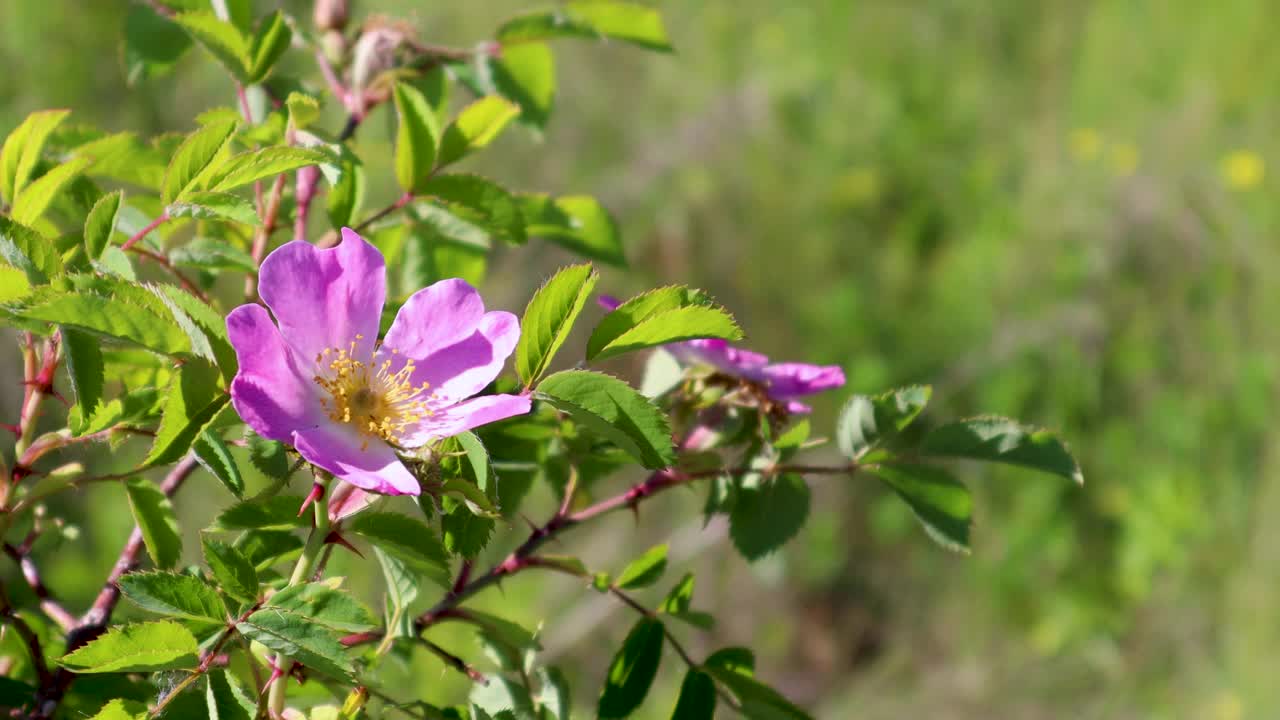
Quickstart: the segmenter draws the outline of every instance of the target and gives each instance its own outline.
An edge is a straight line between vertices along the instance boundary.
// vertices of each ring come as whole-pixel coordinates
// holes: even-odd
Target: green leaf
[[[569,370],[546,377],[537,387],[539,397],[620,447],[650,469],[660,469],[672,466],[675,461],[670,428],[665,415],[649,401],[625,383],[608,375],[587,371]]]
[[[924,465],[893,464],[868,467],[870,471],[885,481],[910,507],[930,537],[949,550],[968,553],[969,548],[969,532],[971,523],[972,499],[968,489],[943,469]]]
[[[543,43],[526,43],[518,45],[503,47],[502,57],[490,59],[487,68],[488,85],[485,89],[485,95],[491,90],[516,103],[521,109],[520,122],[539,131],[546,126],[553,106],[556,88],[555,60],[550,47]]]
[[[682,683],[677,703],[670,720],[713,720],[717,699],[715,682],[708,673],[691,668],[687,673]]]
[[[465,504],[450,497],[445,497],[442,501],[445,507],[441,519],[441,526],[445,548],[451,553],[470,559],[475,559],[488,543],[495,526],[495,521],[490,517],[474,514]]]
[[[67,363],[68,373],[74,393],[77,405],[83,418],[91,418],[101,403],[104,385],[104,362],[99,343],[87,334],[68,328],[63,328],[61,332],[63,352]]]
[[[500,97],[491,95],[481,98],[464,108],[457,117],[445,130],[442,136],[436,166],[443,167],[485,147],[497,137],[509,122],[520,114],[520,106]]]
[[[428,526],[413,518],[399,513],[365,511],[347,522],[346,528],[393,556],[405,562],[411,567],[447,587],[449,582],[448,571],[448,557],[442,544]]]
[[[799,531],[808,516],[810,504],[810,491],[803,478],[798,475],[787,473],[753,487],[740,487],[730,514],[730,536],[735,546],[747,560],[754,561],[776,550]]]
[[[524,222],[516,197],[504,188],[483,177],[465,174],[434,175],[420,187],[420,193],[427,196],[459,221],[476,229],[486,237],[491,236],[508,243],[523,244],[526,240]],[[432,205],[420,203],[416,207],[421,211],[427,211],[429,220],[433,220],[441,233],[455,240],[473,239],[468,234],[440,225],[445,220],[429,214]]]
[[[309,524],[310,518],[300,517],[298,512],[302,505],[304,497],[286,494],[277,495],[261,500],[245,501],[231,506],[218,515],[211,529],[218,530],[273,529],[290,529]]]
[[[588,263],[563,268],[536,292],[525,310],[521,324],[522,331],[515,352],[515,367],[518,375],[526,387],[531,387],[546,371],[552,359],[569,335],[573,325],[600,277]]]
[[[301,538],[289,531],[283,530],[250,530],[242,535],[236,542],[235,546],[254,566],[258,572],[263,572],[280,562],[291,561],[300,555],[304,545]]]
[[[199,220],[205,219],[228,220],[253,226],[259,225],[259,216],[250,201],[228,193],[218,192],[196,192],[188,194],[183,200],[167,205],[166,212],[170,217],[189,217]]]
[[[271,597],[263,609],[273,608],[284,612],[296,614],[332,630],[349,633],[364,632],[375,629],[380,623],[370,609],[349,594],[334,589],[323,583],[301,583],[281,590]]]
[[[216,369],[209,364],[198,360],[192,360],[179,368],[166,395],[161,421],[150,452],[144,462],[145,467],[177,461],[189,450],[200,434],[214,419],[230,399],[227,393],[218,387]]]
[[[208,673],[206,679],[206,702],[208,713],[208,720],[253,720],[256,713],[256,707],[251,696],[239,684],[232,673],[220,670],[215,670]]]
[[[167,205],[186,198],[187,194],[199,187],[199,182],[233,136],[239,124],[235,118],[208,123],[188,136],[178,148],[168,165],[161,188],[161,201]]]
[[[559,245],[584,257],[619,267],[625,267],[627,263],[622,247],[620,233],[612,216],[595,198],[588,196],[564,196],[556,198],[539,194],[518,195],[528,237],[539,237]]]
[[[173,18],[188,34],[232,74],[234,78],[243,83],[249,83],[249,67],[251,62],[249,52],[249,41],[235,25],[220,19],[211,12],[202,11],[180,13]]]
[[[331,162],[331,158],[318,151],[299,147],[275,146],[253,151],[248,151],[231,157],[214,171],[209,179],[208,189],[217,192],[225,192],[263,179],[311,165],[321,165]]]
[[[75,673],[138,672],[194,668],[198,661],[196,640],[189,630],[173,621],[155,621],[112,627],[104,634],[60,659],[59,664]]]
[[[162,302],[190,339],[194,353],[196,345],[206,345],[208,351],[200,356],[215,360],[223,378],[228,384],[234,377],[238,367],[236,353],[229,340],[223,315],[198,298],[181,288],[174,285],[165,284],[153,287]]]
[[[604,687],[598,702],[597,716],[605,719],[626,717],[639,707],[649,690],[658,668],[665,639],[665,635],[661,621],[653,618],[644,618],[637,622],[629,633],[622,647],[612,660]]]
[[[15,199],[22,191],[41,157],[48,136],[70,114],[69,110],[60,109],[33,112],[9,134],[0,150],[0,194],[12,205]]]
[[[399,120],[395,148],[395,174],[402,191],[416,193],[420,192],[434,169],[437,147],[440,133],[435,116],[426,98],[417,88],[405,83],[396,83],[393,93],[394,102]]]
[[[850,398],[841,409],[837,422],[836,437],[840,450],[846,457],[856,460],[866,451],[905,429],[915,420],[926,405],[931,395],[931,387],[917,385],[894,390],[875,396],[856,395]]]
[[[132,478],[125,483],[130,506],[134,519],[141,531],[146,549],[156,566],[163,569],[173,567],[181,557],[182,543],[171,503],[161,490],[152,483],[142,478]]]
[[[167,18],[157,13],[155,9],[143,3],[131,3],[125,20],[124,39],[124,62],[128,85],[133,85],[142,80],[166,74],[193,44],[190,37],[183,29]]]
[[[282,442],[266,439],[250,431],[245,433],[248,446],[250,462],[262,473],[269,478],[276,480],[283,480],[287,478],[290,467],[286,449]]]
[[[386,618],[387,632],[396,637],[411,637],[417,635],[407,614],[409,606],[417,599],[422,577],[404,562],[392,556],[375,546],[374,554],[383,572],[385,581],[387,613]]]
[[[357,217],[363,205],[367,189],[367,180],[364,166],[356,156],[344,147],[339,160],[340,175],[338,181],[327,194],[326,207],[328,217],[334,229],[355,224],[353,220]]]
[[[920,452],[925,455],[957,457],[974,460],[1012,464],[1056,474],[1082,485],[1083,477],[1079,466],[1063,442],[1051,431],[1029,427],[1008,418],[996,417],[978,417],[954,422],[938,427],[925,436],[920,446]]]
[[[259,592],[259,581],[255,567],[246,555],[233,546],[209,537],[202,537],[202,545],[205,561],[224,592],[238,599],[248,602],[256,602]]]
[[[135,572],[122,576],[118,583],[123,594],[136,604],[147,611],[193,621],[215,624],[224,624],[228,619],[228,610],[216,590],[202,579],[189,575],[166,572]]]
[[[718,338],[728,340],[740,340],[744,335],[730,314],[721,308],[712,304],[702,293],[681,287],[669,287],[655,290],[633,298],[605,316],[593,331],[587,345],[587,360],[600,360],[637,350],[695,338]]]
[[[35,180],[24,186],[12,204],[11,215],[15,221],[25,224],[32,224],[41,218],[57,196],[91,164],[90,158],[75,158],[53,168]]]
[[[543,717],[549,716],[548,720],[571,720],[572,700],[567,679],[562,671],[556,667],[543,667],[536,668],[540,686],[539,694],[534,698],[544,711]]]
[[[285,102],[291,127],[297,130],[303,129],[320,118],[320,104],[314,97],[300,92],[295,91],[290,93]]]
[[[619,588],[626,589],[645,587],[656,583],[664,573],[667,565],[668,545],[662,544],[653,547],[647,551],[639,558],[628,564],[618,576],[615,583]]]
[[[754,679],[752,672],[754,661],[749,651],[741,648],[729,648],[713,654],[704,664],[705,670],[723,685],[729,689],[741,704],[741,713],[745,718],[768,720],[812,720],[807,713],[793,704],[778,692]]]
[[[90,260],[95,260],[99,258],[110,242],[111,236],[115,228],[123,197],[123,191],[118,190],[105,195],[96,202],[86,218],[84,226],[84,247]]]
[[[0,258],[10,265],[24,272],[32,285],[42,284],[62,272],[62,262],[53,244],[34,230],[23,225],[4,215],[0,215]]]
[[[259,609],[237,625],[237,629],[250,639],[299,662],[311,669],[336,678],[347,678],[354,669],[337,632],[301,614],[276,607]]]
[[[640,4],[605,0],[580,0],[566,3],[554,10],[526,14],[507,21],[498,29],[497,40],[505,45],[562,37],[577,37],[621,40],[646,49],[664,52],[672,51],[661,15],[657,10]]]
[[[245,486],[237,464],[222,439],[215,431],[205,429],[199,434],[193,444],[193,449],[199,463],[227,488],[236,498],[242,498]]]
[[[114,699],[104,706],[89,720],[147,720],[150,714],[147,705],[143,702],[121,699]]]
[[[21,299],[30,294],[31,286],[26,273],[19,269],[10,265],[0,263],[0,305]],[[4,312],[0,308],[0,313]]]
[[[739,674],[749,677],[754,676],[755,660],[754,654],[749,648],[741,647],[727,647],[716,651],[706,658],[702,666],[709,670],[714,668]]]
[[[468,609],[462,611],[467,619],[478,627],[480,636],[501,668],[510,672],[518,672],[526,668],[525,659],[542,648],[535,634],[518,623],[485,612]]]
[[[180,355],[188,353],[191,348],[188,338],[172,317],[162,317],[156,313],[154,307],[139,304],[136,297],[126,298],[119,294],[103,295],[87,292],[50,294],[18,309],[15,314],[27,319],[55,323],[109,338],[128,342],[165,355]]]
[[[692,610],[691,605],[694,586],[694,577],[693,573],[687,573],[677,585],[673,587],[657,610],[704,630],[710,630],[714,625],[714,618],[708,613]]]
[[[292,31],[285,20],[283,14],[278,10],[261,21],[248,49],[248,81],[255,84],[260,82],[267,76],[274,65],[288,48],[292,37]]]

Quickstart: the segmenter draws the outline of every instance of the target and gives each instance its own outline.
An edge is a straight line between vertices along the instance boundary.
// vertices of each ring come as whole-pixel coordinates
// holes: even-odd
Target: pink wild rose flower
[[[240,365],[230,389],[232,403],[243,420],[261,436],[293,445],[304,459],[358,488],[380,494],[419,494],[419,483],[398,458],[397,450],[415,448],[487,423],[528,412],[532,401],[527,396],[495,395],[473,397],[499,374],[520,337],[517,318],[509,312],[486,312],[478,291],[461,279],[442,280],[413,294],[401,308],[381,344],[377,339],[386,290],[385,263],[379,251],[352,230],[344,228],[339,246],[322,250],[302,241],[291,241],[272,252],[262,263],[258,287],[265,307],[246,303],[230,313],[226,325]]]
[[[799,402],[797,398],[841,387],[846,383],[842,368],[832,365],[822,366],[796,362],[770,363],[768,356],[735,347],[722,339],[695,339],[664,345],[665,349],[684,365],[708,365],[727,375],[743,379],[762,387],[770,399],[786,408],[789,413],[806,414],[812,410],[808,405]],[[603,295],[598,298],[598,303],[610,312],[620,306],[620,301],[612,296]]]

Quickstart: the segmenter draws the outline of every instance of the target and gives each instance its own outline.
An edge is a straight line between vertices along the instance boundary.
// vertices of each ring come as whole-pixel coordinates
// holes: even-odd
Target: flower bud
[[[326,31],[331,30],[342,31],[346,26],[349,15],[349,0],[316,0],[313,9],[313,21],[316,27]]]
[[[332,30],[324,33],[321,39],[321,45],[325,56],[332,65],[341,65],[345,63],[348,50],[348,42],[346,36],[338,31]]]
[[[382,18],[373,18],[368,22],[355,44],[353,51],[352,72],[352,88],[354,92],[360,93],[380,74],[395,67],[397,51],[411,38],[412,27]]]

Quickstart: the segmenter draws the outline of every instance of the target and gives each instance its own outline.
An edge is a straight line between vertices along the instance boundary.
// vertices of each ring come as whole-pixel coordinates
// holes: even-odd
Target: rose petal
[[[699,339],[670,344],[665,348],[684,364],[705,364],[710,365],[726,373],[754,380],[762,379],[761,372],[768,363],[767,356],[738,348],[721,339]]]
[[[417,494],[421,492],[420,484],[401,462],[392,448],[380,440],[364,438],[348,426],[330,423],[294,433],[293,443],[300,454],[308,461],[330,472],[336,477],[360,488],[387,495]]]
[[[846,382],[843,370],[837,366],[820,366],[803,363],[779,363],[763,368],[763,377],[768,383],[768,391],[770,396],[778,400],[785,400],[800,396],[808,395],[843,386]]]
[[[262,263],[259,282],[260,295],[276,317],[283,337],[305,362],[311,362],[325,348],[347,348],[355,340],[358,357],[368,357],[376,341],[385,294],[385,262],[379,251],[352,230],[343,229],[343,239],[337,247],[323,250],[303,241],[291,241],[272,252]]]
[[[339,481],[331,494],[328,509],[330,520],[336,522],[352,515],[377,502],[380,496],[343,481]]]
[[[444,405],[456,403],[481,391],[499,375],[518,341],[520,334],[519,322],[512,313],[495,311],[484,315],[474,333],[463,341],[441,349],[421,361],[414,382],[428,382],[439,402]]]
[[[413,294],[399,310],[383,342],[384,351],[395,349],[407,357],[418,360],[465,339],[475,332],[484,314],[484,305],[481,296],[470,284],[460,279],[449,279],[437,282]]]
[[[429,440],[449,437],[485,424],[527,413],[531,410],[531,397],[524,395],[510,395],[500,394],[481,396],[440,410],[419,425],[417,429],[406,437],[405,443],[409,446],[416,446],[424,444]]]
[[[290,441],[293,431],[316,426],[325,419],[317,393],[318,389],[297,366],[297,362],[265,309],[261,305],[251,304],[238,307],[229,314],[226,321],[229,340],[236,351],[239,368],[230,388],[232,404],[243,420],[260,435],[273,440]]]

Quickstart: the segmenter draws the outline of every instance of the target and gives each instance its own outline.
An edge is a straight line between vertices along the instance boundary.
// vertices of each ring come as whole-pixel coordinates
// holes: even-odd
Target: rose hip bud
[[[349,13],[349,0],[316,0],[313,10],[313,21],[317,28],[324,30],[335,30],[340,31],[344,29],[348,21]]]

